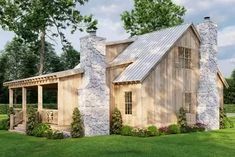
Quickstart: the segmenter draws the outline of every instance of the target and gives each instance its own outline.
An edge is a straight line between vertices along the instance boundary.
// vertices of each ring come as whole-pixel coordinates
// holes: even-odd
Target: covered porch
[[[51,125],[52,129],[67,131],[69,131],[70,125],[72,121],[72,113],[74,108],[78,106],[78,90],[80,86],[83,70],[79,69],[70,70],[33,77],[4,83],[4,86],[7,86],[9,89],[9,107],[13,108],[13,112],[10,116],[10,130],[15,131],[26,132],[27,112],[28,104],[27,100],[29,97],[29,91],[34,91],[37,98],[37,101],[34,106],[38,112],[41,122]],[[56,106],[52,109],[44,108],[43,95],[45,95],[44,91],[49,89],[54,91],[54,94],[50,95],[52,93],[48,92],[46,93],[49,97],[53,95],[55,96],[56,102],[55,101]],[[16,108],[14,104],[14,92],[16,89],[21,92],[20,96],[22,97],[22,108]]]

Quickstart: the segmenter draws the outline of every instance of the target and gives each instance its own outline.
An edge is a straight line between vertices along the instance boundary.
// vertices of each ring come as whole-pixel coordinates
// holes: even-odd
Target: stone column
[[[212,130],[219,129],[219,94],[217,88],[217,84],[216,84],[218,68],[217,65],[217,51],[218,53],[217,46],[217,25],[211,21],[209,17],[205,17],[205,18],[204,22],[198,25],[197,28],[201,38],[200,53],[201,58],[200,59],[200,79],[198,93],[198,97],[197,118],[197,122],[202,123],[207,125],[207,130]]]
[[[23,118],[24,124],[26,122],[27,110],[27,90],[24,86],[22,89],[22,104]]]
[[[38,111],[41,112],[43,108],[43,87],[39,85],[38,86]]]
[[[9,107],[13,107],[13,101],[14,93],[13,89],[9,88]]]
[[[109,133],[109,90],[106,84],[106,69],[105,48],[104,38],[97,37],[94,32],[89,35],[85,37],[81,38],[80,43],[81,41],[81,59],[80,64],[82,69],[83,68],[85,72],[82,78],[82,83],[83,87],[79,91],[79,108],[83,116],[84,122],[85,132],[85,136],[108,135]]]

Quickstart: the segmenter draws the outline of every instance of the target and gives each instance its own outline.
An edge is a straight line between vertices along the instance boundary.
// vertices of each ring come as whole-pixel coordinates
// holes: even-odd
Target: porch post
[[[13,96],[14,92],[13,89],[9,88],[9,107],[13,107]],[[12,113],[10,116],[10,130],[13,130],[14,128],[14,116]]]
[[[9,107],[13,107],[13,96],[14,92],[13,89],[9,88]]]
[[[26,117],[27,111],[26,107],[27,103],[27,90],[24,86],[22,89],[22,105],[23,117],[23,121],[26,122]]]
[[[43,107],[43,87],[40,85],[38,85],[38,110],[39,112],[42,111]]]

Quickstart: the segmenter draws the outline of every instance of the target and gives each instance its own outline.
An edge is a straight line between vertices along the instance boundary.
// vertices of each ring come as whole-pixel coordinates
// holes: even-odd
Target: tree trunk
[[[39,73],[39,75],[42,75],[43,73],[44,67],[45,53],[45,34],[46,36],[45,30],[42,30],[41,33],[40,38],[41,42],[40,57]]]

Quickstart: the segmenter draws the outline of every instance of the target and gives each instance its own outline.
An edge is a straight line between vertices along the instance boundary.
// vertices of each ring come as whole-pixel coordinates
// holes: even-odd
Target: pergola
[[[64,104],[64,99],[65,101],[64,95],[73,97],[73,96],[77,95],[77,91],[83,72],[82,68],[78,68],[76,69],[68,70],[39,76],[7,82],[6,81],[3,85],[9,88],[9,106],[13,108],[13,101],[14,89],[18,89],[21,88],[22,90],[22,111],[19,112],[15,114],[13,119],[11,120],[10,129],[13,130],[15,126],[16,126],[21,122],[25,123],[27,119],[26,115],[27,105],[27,89],[32,88],[32,87],[37,88],[38,100],[38,112],[40,113],[42,120],[47,122],[48,123],[59,125],[69,125],[65,122],[69,120],[64,120],[65,115],[64,114],[65,111],[63,106]],[[58,87],[57,101],[58,109],[57,111],[53,110],[49,110],[49,111],[43,109],[43,86],[51,86],[55,85],[56,83]],[[49,112],[54,115],[54,118],[52,119],[51,120],[44,116],[42,115],[49,115],[48,112]],[[75,106],[76,106],[77,101],[73,101],[70,107]],[[70,89],[65,91],[64,90],[68,88]],[[72,98],[74,100],[78,98]],[[69,112],[70,113],[73,111]]]

